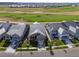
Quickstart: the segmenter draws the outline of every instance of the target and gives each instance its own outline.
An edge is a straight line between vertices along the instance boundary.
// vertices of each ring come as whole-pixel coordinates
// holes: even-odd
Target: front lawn
[[[52,42],[52,46],[57,46],[64,45],[64,44],[61,40],[57,39],[53,39],[55,40],[52,40],[51,44]]]

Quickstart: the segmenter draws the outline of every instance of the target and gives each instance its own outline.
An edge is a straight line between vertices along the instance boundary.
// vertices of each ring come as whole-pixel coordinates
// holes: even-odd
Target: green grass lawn
[[[30,46],[30,42],[26,40],[24,40],[23,43],[21,43],[19,47],[25,48],[29,48]]]
[[[61,40],[57,39],[53,40],[52,40],[51,44],[52,42],[52,46],[57,46],[64,45],[64,44]]]
[[[46,11],[51,12],[68,12],[75,11],[79,11],[79,7],[73,7],[69,6],[71,7],[65,7],[52,9],[49,9]]]
[[[13,13],[0,13],[0,18],[12,18],[14,21],[18,21],[22,20],[20,21],[31,22],[37,22],[35,21],[40,22],[60,22],[65,20],[66,21],[71,21],[75,20],[79,21],[79,15],[57,15],[43,14],[29,14],[21,13],[23,14]],[[8,19],[8,20],[9,20],[10,19]]]

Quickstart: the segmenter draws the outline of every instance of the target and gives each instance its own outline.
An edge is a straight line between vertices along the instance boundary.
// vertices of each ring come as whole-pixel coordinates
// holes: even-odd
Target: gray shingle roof
[[[74,22],[64,22],[63,24],[68,27],[71,26],[76,27],[76,23]]]
[[[76,25],[79,26],[79,22],[76,22]]]
[[[44,24],[37,23],[35,24],[36,23],[30,25],[30,29],[29,36],[36,33],[40,33],[44,35],[46,35]]]
[[[76,22],[76,26],[77,24],[76,28],[76,30],[77,28],[76,33],[79,33],[79,22]]]
[[[64,22],[63,25],[66,26],[69,31],[70,34],[73,35],[76,33],[76,26],[77,26],[75,22]]]
[[[62,34],[68,33],[68,32],[65,26],[61,23],[48,23],[47,25],[48,27],[47,28],[50,33],[53,29],[54,30],[58,31],[60,27],[61,28],[64,30]]]
[[[7,34],[11,36],[15,35],[19,35],[17,36],[22,37],[26,27],[26,24],[12,24],[12,25],[7,33]]]
[[[7,39],[12,43],[8,46],[14,49],[17,49],[18,45],[19,47],[20,41],[21,43],[24,36],[27,32],[28,28],[28,25],[27,25],[23,23],[20,23],[16,24],[12,24],[12,25],[9,30],[5,35],[5,39],[7,40]]]
[[[0,29],[3,28],[7,31],[8,29],[11,25],[10,23],[2,23],[1,21],[0,25]]]
[[[0,35],[4,35],[3,34],[8,31],[11,25],[10,23],[2,23],[1,21],[0,26]],[[0,36],[0,37],[1,37],[2,36]]]

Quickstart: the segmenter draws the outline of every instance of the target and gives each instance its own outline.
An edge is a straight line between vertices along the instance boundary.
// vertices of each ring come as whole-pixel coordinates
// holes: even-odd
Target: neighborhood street
[[[10,53],[0,52],[0,57],[78,57],[79,55],[79,47],[75,47],[77,48],[73,48],[63,49],[53,50],[53,54],[51,55],[49,51],[31,51],[33,52],[29,51],[20,51],[19,53],[19,51],[13,54]]]

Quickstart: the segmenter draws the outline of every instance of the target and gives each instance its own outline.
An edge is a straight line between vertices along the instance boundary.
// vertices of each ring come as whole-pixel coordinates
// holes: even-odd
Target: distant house
[[[79,6],[79,3],[32,3],[34,2],[30,3],[26,3],[14,2],[0,2],[0,7],[5,7],[18,8],[58,8],[66,6]]]
[[[0,39],[2,39],[7,31],[8,31],[11,25],[10,23],[6,23],[0,22]]]
[[[21,42],[25,34],[27,33],[29,26],[23,23],[20,23],[16,24],[12,24],[12,25],[7,33],[6,32],[5,39],[10,41],[11,43],[7,49],[8,50],[13,49],[12,50],[12,51],[17,49],[17,48]],[[9,48],[10,48],[11,49],[9,49]]]
[[[28,38],[30,41],[30,42],[36,42],[39,49],[40,48],[44,48],[45,46],[46,34],[44,24],[41,24],[36,22],[30,25],[30,29],[29,33]],[[36,43],[32,43],[34,44]]]
[[[51,38],[52,39],[58,38],[64,42],[66,44],[72,44],[70,40],[70,36],[68,31],[65,26],[62,25],[62,23],[48,23],[47,26],[48,31]]]

